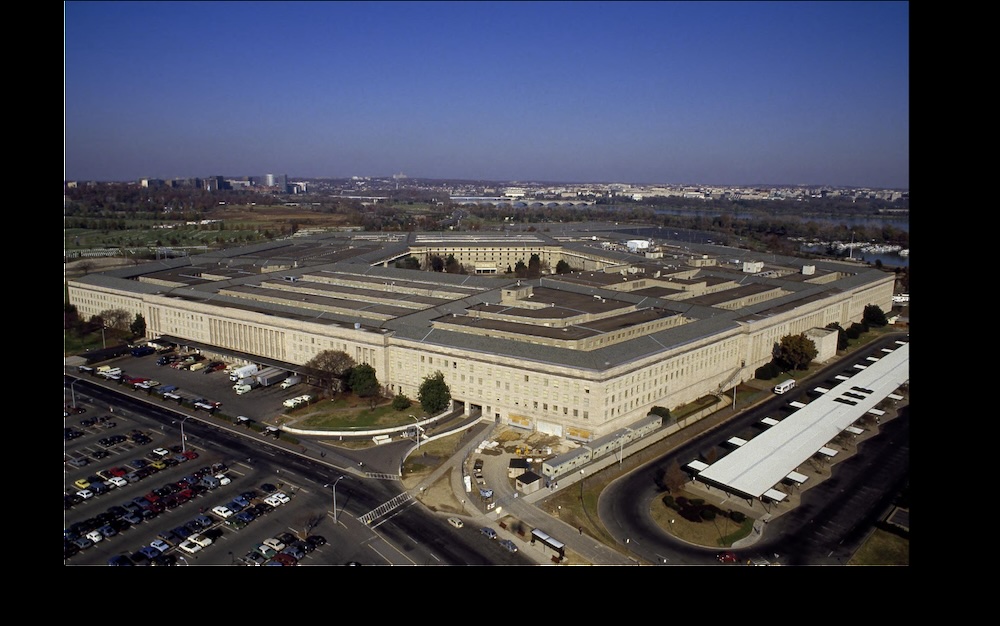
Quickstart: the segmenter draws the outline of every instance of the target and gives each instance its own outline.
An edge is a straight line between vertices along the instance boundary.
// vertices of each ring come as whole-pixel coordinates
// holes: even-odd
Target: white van
[[[794,388],[795,384],[795,379],[788,379],[776,385],[773,389],[774,393],[779,395],[784,393]]]

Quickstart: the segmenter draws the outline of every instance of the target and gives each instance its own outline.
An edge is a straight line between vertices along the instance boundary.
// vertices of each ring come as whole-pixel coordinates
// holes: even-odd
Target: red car
[[[192,450],[186,450],[186,451],[182,453],[187,459],[192,460],[198,458],[198,453]]]
[[[272,556],[272,561],[281,563],[281,565],[286,566],[294,566],[298,564],[298,562],[295,558],[288,554],[280,552],[273,557]]]
[[[107,471],[113,476],[116,477],[123,477],[129,472],[120,467],[114,467]]]
[[[739,559],[735,553],[731,551],[725,551],[717,554],[717,560],[721,563],[735,563],[739,562]]]

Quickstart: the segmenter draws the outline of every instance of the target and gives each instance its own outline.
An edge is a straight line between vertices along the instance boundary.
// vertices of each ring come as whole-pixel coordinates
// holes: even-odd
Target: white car
[[[223,505],[219,505],[212,508],[212,512],[217,515],[222,519],[226,519],[230,517],[234,514],[232,510],[227,507]]]
[[[300,399],[302,403],[307,403],[311,401],[313,397],[307,394],[305,394],[297,397]]]
[[[304,402],[300,398],[296,397],[297,398],[291,398],[284,401],[283,404],[286,408],[295,408]]]
[[[110,486],[121,487],[127,486],[128,482],[127,480],[121,477],[114,476],[108,479],[106,484]]]
[[[244,384],[242,385],[234,385],[234,389],[237,395],[242,395],[250,392],[253,388],[249,385]]]
[[[170,451],[164,448],[160,447],[161,448],[156,448],[151,452],[161,458],[168,457],[171,453]]]
[[[230,477],[226,473],[222,473],[215,475],[215,478],[219,480],[220,486],[224,486],[229,484],[232,482]]]
[[[276,508],[289,501],[289,498],[282,493],[277,492],[265,498],[264,497],[264,502]]]
[[[279,552],[284,549],[286,545],[278,539],[274,537],[265,539],[262,543],[263,545],[271,548],[277,552]]]
[[[85,500],[94,497],[94,492],[88,489],[83,489],[76,492],[79,497]]]
[[[98,543],[104,539],[103,534],[98,530],[94,530],[86,534],[86,538],[93,542],[94,544]]]
[[[158,539],[151,541],[149,545],[163,553],[170,549],[171,546],[165,541],[161,539]]]
[[[203,549],[201,545],[188,539],[182,542],[179,546],[180,549],[190,554],[193,554]]]

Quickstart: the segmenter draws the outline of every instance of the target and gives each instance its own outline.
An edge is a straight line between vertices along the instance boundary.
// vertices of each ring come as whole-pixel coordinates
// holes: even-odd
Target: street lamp
[[[180,428],[182,444],[182,453],[186,451],[186,446],[185,441],[186,439],[184,433],[184,428],[183,423],[191,416],[187,416],[180,421]],[[177,423],[175,421],[171,423]]]
[[[70,387],[71,393],[71,400],[73,407],[76,407],[77,405],[75,398],[75,394],[74,385],[79,382],[80,382],[81,379],[76,379],[71,383]]]
[[[336,488],[337,481],[338,482],[346,477],[343,474],[332,483],[329,483],[324,485],[325,488],[329,487],[332,488],[333,494],[333,513],[334,521],[336,524],[337,518]]]
[[[584,487],[584,476],[585,472],[582,468],[580,471],[581,476],[580,485],[580,499],[582,503],[583,501]]]
[[[417,444],[417,448],[419,451],[421,438],[420,434],[419,419],[413,415],[409,413],[409,417],[413,418],[417,423],[415,427],[416,438]]]

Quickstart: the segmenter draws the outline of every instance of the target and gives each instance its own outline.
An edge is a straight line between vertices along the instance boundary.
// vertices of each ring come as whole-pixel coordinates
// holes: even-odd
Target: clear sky
[[[292,179],[405,174],[409,177],[514,181],[661,183],[721,185],[825,185],[909,189],[909,2],[91,2],[65,1],[65,180],[129,181],[138,179],[286,174]]]

